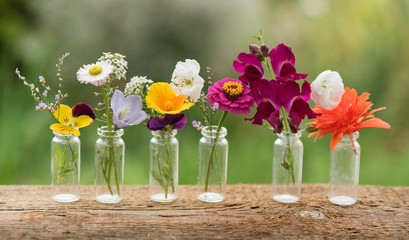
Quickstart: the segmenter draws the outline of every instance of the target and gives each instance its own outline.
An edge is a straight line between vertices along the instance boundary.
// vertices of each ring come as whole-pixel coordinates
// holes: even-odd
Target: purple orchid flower
[[[301,79],[305,79],[309,74],[298,74],[294,66],[295,64],[295,57],[292,52],[291,48],[283,44],[280,44],[270,51],[269,57],[271,60],[272,67],[277,79],[280,83],[284,83],[288,81],[293,81]]]
[[[77,103],[72,109],[72,116],[75,118],[82,115],[86,115],[93,119],[93,121],[96,117],[92,107],[86,103]]]
[[[138,95],[130,95],[124,98],[124,94],[119,90],[115,90],[111,100],[111,108],[113,111],[113,121],[115,125],[119,128],[123,128],[128,126],[137,125],[149,117],[142,109],[142,98]]]
[[[162,130],[167,128],[170,129],[182,129],[185,127],[187,119],[185,115],[186,114],[180,113],[178,114],[165,114],[164,118],[156,117],[151,117],[147,124],[148,129],[152,130],[153,131]]]

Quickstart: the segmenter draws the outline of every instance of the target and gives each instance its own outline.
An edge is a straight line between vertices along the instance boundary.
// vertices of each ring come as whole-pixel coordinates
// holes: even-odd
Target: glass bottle
[[[167,131],[169,130],[159,130],[157,131],[152,131],[153,136],[150,142],[150,172],[149,177],[150,197],[153,201],[160,202],[170,202],[177,199],[178,175],[178,141],[176,138],[177,130]]]
[[[359,171],[360,157],[360,146],[357,140],[359,136],[359,132],[354,132],[351,139],[350,135],[345,135],[337,145],[332,153],[331,150],[329,178],[329,189],[328,198],[331,203],[338,205],[351,205],[357,202],[358,196]]]
[[[207,202],[218,202],[223,201],[225,197],[227,174],[228,150],[228,141],[226,140],[227,130],[223,127],[217,132],[217,126],[212,126],[210,127],[204,127],[201,132],[202,136],[199,143],[199,155],[197,187],[197,198],[202,201]]]
[[[97,130],[99,137],[96,142],[95,163],[95,196],[97,201],[103,203],[115,203],[120,202],[123,198],[124,161],[125,149],[125,144],[121,137],[125,133],[123,129],[109,131],[107,126],[98,128]]]
[[[282,133],[276,135],[278,136],[274,144],[273,168],[272,181],[272,199],[279,202],[287,203],[291,203],[299,201],[301,194],[302,175],[303,153],[303,144],[300,139],[301,135],[301,132],[295,133],[282,132]]]
[[[53,130],[54,136],[51,142],[51,157],[52,195],[52,199],[59,202],[73,202],[80,199],[80,139],[76,136],[72,134],[60,134],[54,131]]]

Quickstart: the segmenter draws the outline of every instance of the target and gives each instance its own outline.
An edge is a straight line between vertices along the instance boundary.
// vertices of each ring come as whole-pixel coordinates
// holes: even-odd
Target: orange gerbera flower
[[[337,107],[331,110],[328,110],[318,106],[313,109],[314,112],[321,115],[315,118],[313,122],[309,123],[310,125],[318,130],[309,134],[309,137],[316,135],[315,141],[332,132],[332,135],[330,145],[331,150],[334,151],[335,146],[339,143],[343,136],[347,134],[351,136],[351,139],[353,133],[367,127],[382,128],[390,129],[391,127],[389,124],[378,118],[374,118],[373,113],[387,108],[384,107],[369,111],[373,105],[372,102],[367,101],[370,95],[369,93],[365,92],[358,96],[355,89],[346,88],[341,101]]]

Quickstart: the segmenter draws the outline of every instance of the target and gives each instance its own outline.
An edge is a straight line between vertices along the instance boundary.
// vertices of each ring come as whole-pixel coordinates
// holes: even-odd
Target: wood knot
[[[324,214],[320,213],[322,212],[314,211],[302,211],[298,213],[298,215],[304,218],[321,219],[325,218],[324,217]]]

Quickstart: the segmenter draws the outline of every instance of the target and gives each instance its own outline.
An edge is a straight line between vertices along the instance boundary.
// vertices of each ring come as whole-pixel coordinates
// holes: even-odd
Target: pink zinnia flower
[[[219,105],[218,110],[223,110],[231,112],[234,114],[246,114],[250,113],[250,108],[254,106],[254,100],[251,95],[251,91],[242,81],[234,79],[226,78],[213,84],[208,90],[207,98],[211,106],[217,103]]]

